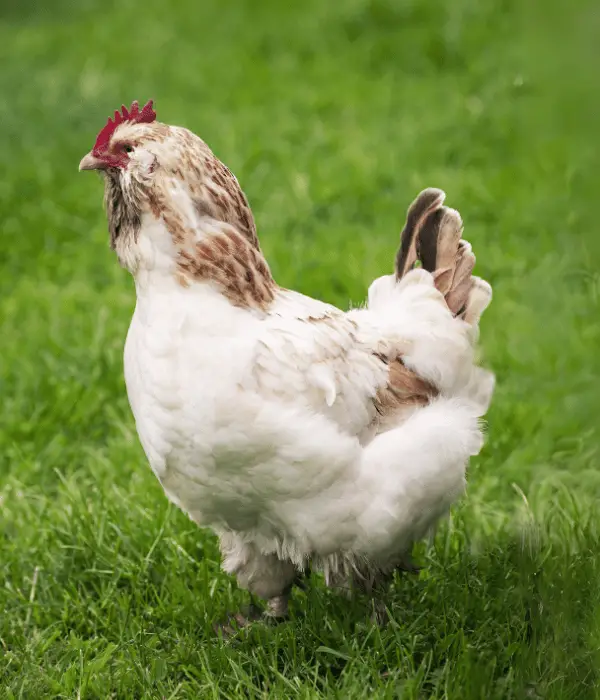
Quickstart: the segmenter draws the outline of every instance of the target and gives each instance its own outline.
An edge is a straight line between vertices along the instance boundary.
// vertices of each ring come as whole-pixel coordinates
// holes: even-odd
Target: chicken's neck
[[[277,288],[265,259],[260,249],[254,228],[249,229],[235,223],[240,217],[226,217],[228,209],[208,211],[206,206],[199,205],[186,182],[177,178],[159,179],[150,184],[139,183],[125,176],[118,179],[109,173],[106,179],[106,205],[112,244],[121,262],[135,277],[138,294],[148,288],[163,289],[173,286],[183,289],[205,285],[217,290],[234,307],[252,309],[264,313],[275,298]]]
[[[122,261],[134,275],[138,296],[150,290],[154,292],[174,289],[196,291],[201,287],[209,287],[219,292],[231,306],[265,313],[275,298],[278,289],[261,250],[252,244],[231,225],[208,218],[201,218],[177,231],[169,214],[156,217],[150,212],[142,216],[141,225],[135,241],[131,238],[121,246],[117,245],[117,251]]]

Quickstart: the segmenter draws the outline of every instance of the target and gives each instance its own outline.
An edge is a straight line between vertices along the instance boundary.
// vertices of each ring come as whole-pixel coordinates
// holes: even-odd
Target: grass
[[[515,0],[356,0],[292,3],[250,0],[164,3],[156,0],[7,1],[0,10],[0,291],[0,698],[47,698],[538,698],[600,698],[600,550],[598,426],[600,411],[600,237],[597,230],[599,13],[590,0],[549,0],[542,8]],[[249,196],[274,273],[281,283],[343,306],[361,300],[372,278],[390,269],[406,205],[423,186],[442,186],[463,215],[481,275],[493,283],[496,297],[481,327],[484,356],[499,378],[486,449],[471,467],[469,493],[431,545],[420,545],[416,556],[426,568],[419,578],[398,579],[388,601],[395,622],[384,630],[371,626],[360,603],[349,604],[325,591],[319,581],[295,597],[293,620],[276,628],[256,627],[225,643],[214,637],[210,624],[245,598],[219,570],[215,541],[167,503],[139,448],[122,381],[122,347],[134,300],[133,286],[108,249],[99,181],[76,171],[108,114],[123,102],[154,97],[161,120],[186,125],[202,135],[238,176]]]

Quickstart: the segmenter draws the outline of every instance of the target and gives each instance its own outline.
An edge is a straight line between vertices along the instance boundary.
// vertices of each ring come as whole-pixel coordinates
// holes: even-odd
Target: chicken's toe
[[[220,622],[215,624],[214,629],[216,633],[224,638],[228,638],[233,636],[242,629],[263,618],[264,613],[257,605],[251,604],[246,608],[235,613],[230,613]]]

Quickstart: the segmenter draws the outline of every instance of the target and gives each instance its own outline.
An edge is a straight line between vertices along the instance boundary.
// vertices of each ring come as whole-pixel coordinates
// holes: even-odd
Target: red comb
[[[131,123],[153,123],[156,119],[156,113],[153,109],[153,101],[149,100],[145,105],[140,112],[138,100],[133,102],[129,110],[123,105],[120,112],[116,111],[113,119],[109,118],[107,123],[98,135],[92,152],[97,155],[107,146],[111,136],[117,127],[121,124],[126,122]]]

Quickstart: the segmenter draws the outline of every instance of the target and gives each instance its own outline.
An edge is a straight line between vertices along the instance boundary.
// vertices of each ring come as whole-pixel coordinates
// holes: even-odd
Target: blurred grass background
[[[600,641],[598,424],[600,412],[600,239],[597,228],[600,9],[592,0],[532,2],[516,0],[351,0],[304,3],[129,0],[4,0],[0,8],[0,577],[0,697],[13,698],[275,698],[599,698]],[[210,624],[245,598],[219,570],[214,541],[168,505],[139,448],[122,381],[122,347],[134,301],[133,284],[108,249],[101,182],[76,170],[109,114],[123,102],[155,98],[159,119],[195,130],[236,173],[253,206],[265,252],[279,283],[343,306],[361,301],[371,279],[390,270],[405,209],[421,187],[440,186],[463,215],[466,236],[478,254],[478,273],[493,283],[495,298],[481,325],[485,362],[497,372],[498,390],[489,418],[489,442],[470,470],[469,494],[433,543],[418,550],[426,571],[418,579],[398,580],[388,602],[396,622],[383,631],[370,626],[361,604],[349,605],[319,587],[296,597],[293,620],[275,629],[256,628],[225,644],[214,637]]]

